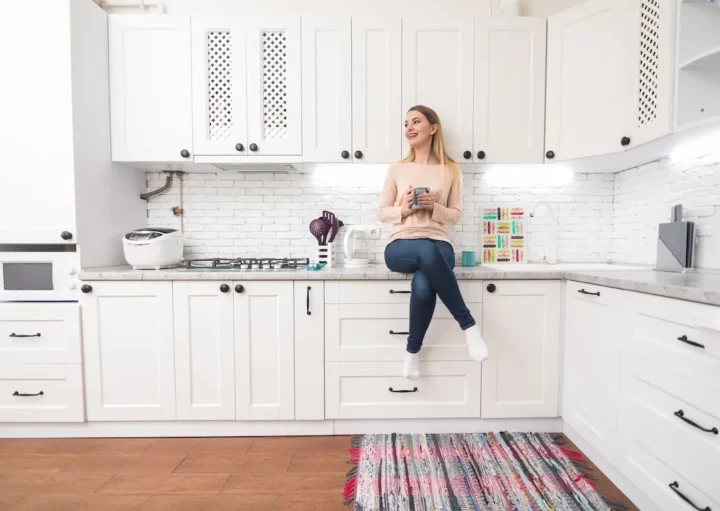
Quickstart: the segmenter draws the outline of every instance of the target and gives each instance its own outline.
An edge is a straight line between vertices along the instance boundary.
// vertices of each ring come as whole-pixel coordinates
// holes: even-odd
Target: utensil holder
[[[317,263],[326,263],[326,268],[332,268],[335,261],[334,244],[329,242],[327,245],[319,245],[317,248]]]

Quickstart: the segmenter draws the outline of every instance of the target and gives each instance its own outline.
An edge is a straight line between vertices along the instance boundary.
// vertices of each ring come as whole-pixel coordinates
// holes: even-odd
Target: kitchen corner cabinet
[[[87,418],[91,421],[152,421],[176,419],[175,395],[175,375],[173,341],[173,291],[171,282],[102,282],[83,282],[82,315]]]
[[[229,283],[211,282],[176,281],[173,286],[175,372],[178,420],[235,420],[235,383],[233,317],[233,295]]]
[[[168,16],[108,15],[109,39],[109,58],[112,159],[119,162],[179,162],[191,160],[193,152],[191,76],[190,44],[191,40],[190,16]]]
[[[575,282],[566,282],[566,326],[564,339],[565,351],[563,391],[564,420],[607,459],[615,464],[619,462],[617,429],[619,372],[620,356],[626,330],[623,325],[622,300],[623,294],[621,290],[602,287]]]
[[[483,335],[489,347],[489,358],[483,363],[482,378],[482,418],[558,417],[560,358],[561,281],[508,281],[486,282],[483,300]]]

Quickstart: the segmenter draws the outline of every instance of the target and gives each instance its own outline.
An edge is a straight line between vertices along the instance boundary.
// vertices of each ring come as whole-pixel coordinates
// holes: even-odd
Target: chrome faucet
[[[556,264],[557,252],[556,246],[557,236],[556,225],[557,227],[557,217],[553,206],[545,200],[537,200],[531,207],[529,217],[533,218],[538,207],[544,205],[547,209],[549,214],[550,220],[548,231],[546,233],[546,249],[547,253],[543,255],[543,262],[547,262],[549,264]]]

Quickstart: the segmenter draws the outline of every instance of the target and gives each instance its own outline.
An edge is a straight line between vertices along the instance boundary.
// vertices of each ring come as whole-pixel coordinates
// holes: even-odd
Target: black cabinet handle
[[[717,427],[712,427],[714,428],[708,429],[704,428],[699,425],[691,420],[684,417],[684,413],[682,409],[675,412],[674,411],[674,415],[682,420],[687,423],[699,429],[704,432],[712,433],[718,435],[719,431]]]
[[[547,151],[546,156],[548,159],[552,159],[556,156],[555,155],[554,151],[550,150],[551,151]]]
[[[245,151],[244,150],[244,145],[241,143],[237,143],[235,146],[236,151],[241,152]]]
[[[341,157],[344,159],[348,159],[350,157],[350,153],[347,151],[342,151],[341,153]]]
[[[31,334],[33,335],[27,334],[20,334],[12,333],[8,336],[14,338],[24,338],[41,337],[41,333]]]
[[[391,294],[409,294],[412,292],[410,291],[402,291],[392,290],[392,289],[388,292]]]
[[[67,231],[63,231],[61,234],[61,238],[66,241],[72,239],[73,237],[72,233],[71,233]]]
[[[477,156],[478,159],[485,159],[486,155],[487,154],[483,151],[478,151]]]
[[[249,149],[254,152],[256,152],[258,150],[258,146],[254,143],[252,143],[249,145]]]
[[[41,392],[35,394],[21,393],[17,391],[15,391],[12,395],[16,397],[35,397],[44,395],[44,391],[39,391]]]
[[[491,283],[492,284],[488,284],[487,289],[488,292],[492,293],[496,291],[496,285]]]
[[[679,491],[679,484],[676,480],[675,482],[669,484],[669,486],[679,497],[698,511],[712,511],[710,507],[706,506],[705,508],[701,508],[696,505],[687,497],[683,493]]]
[[[190,156],[190,152],[186,149],[182,149],[180,153],[182,158],[189,158]]]
[[[463,156],[466,159],[470,159],[472,157],[472,153],[469,151],[464,151]]]
[[[309,285],[307,288],[306,304],[307,314],[308,316],[311,315],[310,306],[310,294],[311,288]]]
[[[625,136],[621,138],[621,144],[622,146],[626,146],[630,145],[631,141],[630,137]]]
[[[362,159],[363,158],[363,154],[362,151],[357,150],[354,154],[354,157],[358,159]]]
[[[414,390],[394,390],[391,386],[389,389],[389,392],[394,393],[414,393],[418,391],[418,388],[416,387],[412,389]]]
[[[220,291],[224,293],[228,292],[230,288],[229,287],[227,284],[222,284],[220,287]]]
[[[91,292],[93,288],[92,287],[91,285],[85,284],[81,286],[81,291],[86,294]]]
[[[704,349],[706,347],[702,344],[698,343],[694,341],[689,340],[687,336],[686,335],[682,335],[682,336],[676,339],[680,341],[690,345],[696,347]]]
[[[577,291],[579,293],[587,295],[600,296],[600,292],[595,292],[595,293],[587,291],[583,289],[581,289]]]
[[[409,335],[409,332],[396,332],[392,330],[390,330],[389,333],[391,335]]]
[[[244,286],[240,284],[237,284],[234,289],[236,293],[243,293],[244,291]]]

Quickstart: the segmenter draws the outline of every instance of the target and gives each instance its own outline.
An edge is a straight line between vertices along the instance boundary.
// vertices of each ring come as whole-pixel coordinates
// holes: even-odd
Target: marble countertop
[[[554,265],[524,265],[505,267],[500,265],[480,266],[472,268],[459,267],[454,270],[458,280],[546,280],[563,279],[720,306],[720,272],[694,271],[682,274],[657,272],[648,267],[640,266],[604,264],[578,264],[569,263]],[[250,271],[211,271],[178,269],[156,270],[133,270],[128,266],[100,268],[88,268],[81,272],[80,279],[86,281],[163,281],[186,280],[218,281],[265,280],[409,280],[413,275],[391,272],[382,265],[374,265],[368,268],[357,269],[340,267],[315,271],[306,270],[274,272]]]

